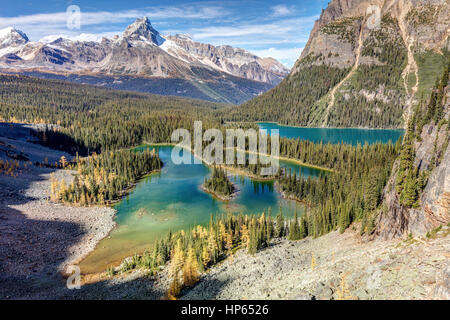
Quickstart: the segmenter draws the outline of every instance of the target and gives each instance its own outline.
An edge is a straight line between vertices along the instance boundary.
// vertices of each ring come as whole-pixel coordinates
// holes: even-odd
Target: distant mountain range
[[[184,96],[226,103],[241,103],[266,91],[278,84],[290,71],[276,60],[271,58],[261,58],[245,50],[228,46],[217,46],[196,42],[186,35],[162,36],[151,24],[148,18],[144,17],[137,20],[127,28],[121,36],[94,41],[80,37],[73,39],[55,36],[46,37],[38,42],[31,42],[25,33],[11,27],[0,30],[0,72],[19,73],[46,78],[54,78],[103,86],[118,89],[122,89],[169,95]]]

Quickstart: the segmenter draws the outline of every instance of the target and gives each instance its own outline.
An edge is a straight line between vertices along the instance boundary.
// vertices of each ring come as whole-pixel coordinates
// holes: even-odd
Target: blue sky
[[[74,36],[84,33],[99,36],[111,36],[120,33],[138,17],[148,16],[154,27],[163,34],[187,33],[191,35],[194,40],[219,45],[226,44],[246,49],[262,57],[274,57],[291,68],[308,39],[311,30],[322,9],[326,7],[328,0],[264,1],[231,0],[225,1],[182,1],[178,0],[148,1],[81,0],[77,1],[57,0],[15,0],[3,2],[0,8],[0,29],[12,26],[26,33],[32,42],[49,35],[61,35]],[[72,4],[81,7],[81,27],[78,31],[68,29],[66,23],[67,19],[66,8]]]

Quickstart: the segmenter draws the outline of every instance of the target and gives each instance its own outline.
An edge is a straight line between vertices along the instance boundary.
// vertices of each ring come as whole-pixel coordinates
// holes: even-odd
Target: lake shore
[[[264,124],[264,123],[273,124],[283,127],[293,128],[314,129],[341,129],[343,130],[348,129],[369,130],[394,130],[403,131],[406,129],[402,128],[380,128],[360,127],[320,127],[300,126],[281,124],[277,122],[271,121],[260,121],[256,122],[253,122],[257,125]]]
[[[305,206],[310,207],[310,204],[309,204],[305,201],[298,198],[292,195],[288,195],[284,190],[283,192],[277,180],[274,185],[276,191],[280,194],[283,199],[295,201]]]
[[[276,159],[294,163],[304,167],[306,167],[323,171],[332,172],[334,172],[334,170],[329,168],[319,166],[306,163],[303,162],[299,160],[282,156],[271,156],[273,155],[268,156],[257,152],[246,151],[239,149],[234,149],[238,152],[243,152],[251,154],[260,155],[270,157],[272,157]]]
[[[277,159],[290,162],[306,167],[319,170],[330,172],[334,172],[334,170],[329,168],[319,166],[311,164],[305,163],[297,159],[280,156],[268,156],[273,157]],[[272,180],[274,178],[265,178],[261,176],[254,175],[244,170],[235,169],[234,167],[221,165],[222,167],[228,169],[232,171],[238,171],[244,175],[249,176],[247,177],[258,179],[263,181]],[[146,142],[142,145],[137,147],[150,146],[156,146],[154,147],[163,146],[171,146],[173,147],[178,145],[171,143],[150,143]],[[207,162],[202,158],[195,154],[191,148],[187,147],[182,147],[184,148],[192,153],[196,157],[204,162],[207,166],[212,167],[213,165]],[[245,151],[240,149],[234,148],[237,152],[243,152],[247,153],[252,154],[267,156],[258,152]],[[225,148],[226,150],[230,148]]]
[[[50,186],[50,173],[54,174],[56,179],[70,181],[74,178],[69,170],[59,170],[55,171],[45,168],[30,168],[29,172],[25,172],[14,178],[0,175],[0,220],[2,221],[0,243],[0,259],[6,262],[1,268],[0,283],[0,299],[16,298],[23,299],[42,298],[51,293],[42,288],[48,288],[52,291],[67,291],[63,277],[68,271],[69,266],[76,265],[96,248],[97,244],[111,232],[117,224],[114,222],[115,210],[107,207],[78,207],[52,203],[48,201]]]

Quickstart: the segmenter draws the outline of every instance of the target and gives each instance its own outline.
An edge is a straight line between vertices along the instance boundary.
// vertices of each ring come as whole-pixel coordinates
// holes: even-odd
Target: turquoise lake
[[[404,130],[382,129],[369,129],[347,128],[309,128],[285,126],[279,125],[275,123],[262,122],[258,124],[261,130],[268,130],[269,135],[271,129],[278,129],[280,137],[297,139],[298,138],[318,143],[319,142],[336,144],[342,142],[349,143],[353,145],[368,143],[370,144],[378,142],[386,143],[390,141],[394,143],[404,134]]]
[[[231,213],[260,214],[270,208],[273,216],[277,214],[281,208],[286,216],[292,216],[296,209],[299,214],[304,210],[302,205],[294,201],[284,199],[274,189],[274,181],[256,181],[240,175],[232,174],[231,180],[240,191],[236,198],[228,202],[217,200],[211,195],[201,190],[200,186],[211,173],[210,168],[203,164],[175,165],[171,160],[172,146],[161,146],[156,148],[164,165],[162,170],[143,179],[130,194],[114,207],[117,211],[116,220],[118,227],[111,232],[110,236],[100,242],[96,249],[84,260],[79,265],[83,274],[100,272],[105,270],[110,265],[119,263],[125,257],[145,251],[156,240],[172,231],[187,229],[199,224],[207,225],[211,215]],[[305,177],[316,177],[321,174],[320,170],[301,166],[288,161],[280,161],[280,166],[291,169]]]
[[[148,176],[140,181],[134,190],[119,203],[115,205],[117,226],[108,237],[102,240],[91,254],[79,264],[83,274],[102,272],[109,266],[119,264],[123,258],[142,252],[151,247],[152,243],[161,237],[167,235],[170,231],[174,232],[182,229],[186,230],[198,224],[206,225],[209,221],[211,215],[231,213],[260,214],[270,208],[274,217],[281,209],[286,216],[292,216],[296,210],[300,215],[305,208],[297,202],[283,199],[275,189],[272,181],[256,181],[244,176],[233,174],[231,179],[240,191],[236,198],[228,202],[220,201],[200,189],[201,185],[210,174],[210,170],[205,164],[175,165],[171,160],[172,146],[162,146],[154,147],[148,146],[144,148],[156,148],[165,167],[159,172]],[[371,143],[378,141],[384,142],[395,141],[404,133],[400,130],[331,129],[282,127],[271,123],[261,123],[260,128],[265,129],[279,129],[282,137],[309,139],[316,142],[320,141],[334,143],[342,141],[353,144],[366,142]],[[280,166],[301,174],[304,177],[316,177],[323,173],[319,170],[302,166],[290,161],[280,161]]]

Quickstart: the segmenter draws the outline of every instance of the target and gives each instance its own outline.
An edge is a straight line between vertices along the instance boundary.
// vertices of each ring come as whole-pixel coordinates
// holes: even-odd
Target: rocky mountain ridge
[[[107,86],[111,77],[127,77],[140,78],[142,83],[147,79],[161,79],[164,83],[174,79],[183,80],[173,84],[182,86],[174,91],[169,90],[167,94],[183,95],[190,96],[192,86],[196,87],[208,100],[232,103],[240,103],[266,91],[281,81],[289,70],[276,60],[268,58],[262,59],[244,50],[225,46],[216,47],[212,45],[195,42],[180,35],[163,37],[151,24],[149,19],[145,17],[137,20],[126,29],[122,35],[111,38],[104,38],[99,42],[93,41],[73,40],[61,37],[54,39],[46,37],[47,41],[30,42],[24,33],[12,28],[0,30],[0,70],[5,72],[34,73],[38,76],[44,72],[43,78],[53,75],[80,75],[83,81],[90,83],[84,76],[93,76],[103,78],[93,84],[103,83]],[[151,84],[143,91],[164,94],[164,90],[154,91]],[[126,87],[121,88],[117,81],[115,89],[130,89]],[[239,91],[233,96],[233,90]]]
[[[322,13],[312,29],[310,37],[302,53],[289,74],[279,85],[270,91],[248,102],[230,116],[234,119],[277,121],[284,124],[306,126],[341,127],[404,128],[415,106],[420,98],[428,93],[445,65],[444,51],[450,49],[449,35],[450,31],[450,7],[447,0],[390,0],[386,1],[332,0]]]

